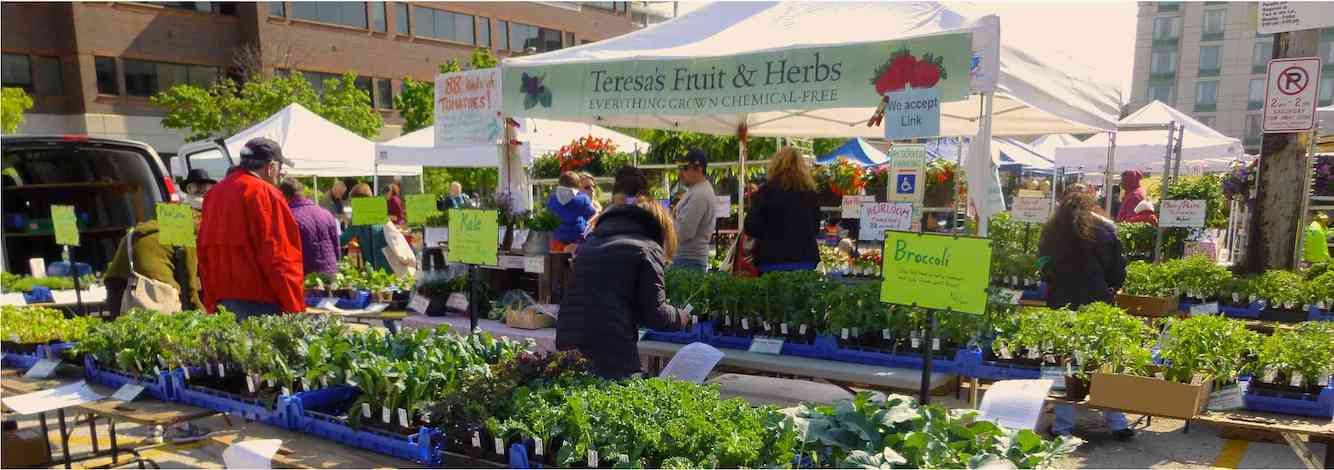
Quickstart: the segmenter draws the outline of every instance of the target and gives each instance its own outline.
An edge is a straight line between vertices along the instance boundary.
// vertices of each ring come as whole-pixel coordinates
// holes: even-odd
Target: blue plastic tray
[[[43,303],[54,303],[54,298],[50,288],[43,286],[35,286],[32,291],[23,294],[26,303],[30,304]]]
[[[649,340],[667,342],[679,344],[687,344],[703,341],[703,332],[706,328],[705,325],[708,321],[701,321],[691,326],[690,330],[682,331],[662,331],[647,329],[644,336],[644,340]]]
[[[160,400],[170,401],[175,398],[171,376],[179,371],[163,371],[155,378],[135,377],[120,371],[99,368],[91,355],[84,355],[85,378],[89,382],[117,389],[128,383],[138,384],[144,386],[144,393]]]
[[[1334,417],[1334,388],[1328,385],[1318,394],[1282,394],[1269,391],[1261,391],[1251,387],[1247,387],[1247,392],[1243,397],[1245,409],[1285,414],[1329,418]]]
[[[1020,298],[1023,300],[1031,300],[1035,301],[1044,300],[1047,298],[1047,286],[1045,282],[1039,282],[1039,286],[1033,290],[1024,290]]]
[[[355,295],[353,299],[349,299],[339,298],[336,305],[339,309],[352,310],[365,309],[370,303],[370,291],[358,291]]]
[[[837,347],[837,341],[833,336],[827,335],[817,335],[813,344],[809,345],[790,342],[785,342],[782,347],[781,354],[786,355],[812,358],[819,359],[829,359]]]
[[[297,393],[287,400],[288,410],[291,414],[292,430],[325,438],[343,444],[427,465],[440,465],[442,458],[441,450],[439,445],[442,441],[440,432],[434,428],[423,427],[415,434],[406,437],[369,428],[353,429],[336,416],[322,412],[344,407],[361,392],[358,388],[347,386],[336,386],[331,388]]]
[[[837,347],[829,359],[839,361],[891,367],[920,369],[924,366],[921,356],[915,353],[908,353],[894,354],[857,348]],[[959,350],[953,359],[941,359],[937,358],[932,360],[932,371],[942,373],[955,373],[959,364],[966,359],[967,354],[966,350]],[[966,358],[961,361],[961,354]]]
[[[287,403],[287,396],[283,395],[276,398],[272,408],[260,401],[206,388],[189,386],[185,382],[183,373],[179,370],[174,370],[171,377],[173,385],[174,401],[189,405],[240,416],[248,420],[256,421],[285,429],[291,429],[292,425]]]
[[[44,345],[39,347],[38,352],[31,353],[9,352],[3,353],[3,357],[0,361],[4,366],[22,369],[30,368],[42,359],[46,357],[42,352],[44,349]]]
[[[1316,306],[1311,306],[1309,314],[1308,321],[1334,321],[1334,311],[1326,310],[1321,310]]]
[[[967,377],[990,380],[1037,379],[1041,377],[1041,369],[1037,368],[993,361],[984,361],[982,351],[978,349],[960,350],[955,372],[959,375]]]

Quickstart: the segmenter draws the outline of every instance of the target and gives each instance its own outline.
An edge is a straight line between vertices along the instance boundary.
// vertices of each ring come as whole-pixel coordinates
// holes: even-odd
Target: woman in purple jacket
[[[332,214],[304,196],[305,186],[295,178],[287,178],[279,186],[287,201],[299,228],[303,257],[304,274],[308,275],[316,272],[336,275],[338,271],[339,247],[340,233],[338,223]]]

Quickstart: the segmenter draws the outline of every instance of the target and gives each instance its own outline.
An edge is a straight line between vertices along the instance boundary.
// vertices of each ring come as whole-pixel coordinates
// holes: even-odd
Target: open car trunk
[[[52,137],[20,136],[1,139],[3,154],[0,181],[3,193],[3,257],[5,270],[27,275],[29,258],[43,257],[48,265],[61,259],[61,247],[55,244],[51,220],[51,205],[74,205],[80,234],[80,246],[71,248],[72,261],[89,263],[95,272],[104,271],[127,229],[140,222],[155,218],[155,204],[172,198],[175,190],[157,154],[145,144],[130,141],[82,137]]]

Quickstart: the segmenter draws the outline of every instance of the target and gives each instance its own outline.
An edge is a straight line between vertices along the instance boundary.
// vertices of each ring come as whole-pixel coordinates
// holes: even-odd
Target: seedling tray
[[[357,291],[352,296],[352,298],[339,298],[336,303],[336,308],[347,310],[357,310],[366,308],[370,303],[370,291]]]
[[[284,429],[291,429],[290,416],[287,405],[287,395],[281,395],[275,398],[272,407],[262,401],[204,387],[186,385],[183,373],[176,369],[172,377],[173,383],[174,401],[189,405],[240,416],[245,419],[259,422]]]
[[[891,353],[844,346],[835,348],[829,359],[842,362],[847,362],[889,367],[923,369],[923,361],[920,354],[911,352]],[[962,360],[961,355],[967,356],[965,350],[958,350],[952,358],[946,359],[935,357],[932,361],[932,371],[942,373],[955,373]]]
[[[291,415],[292,430],[328,439],[343,444],[427,465],[439,465],[442,459],[441,450],[436,444],[442,441],[440,432],[434,428],[422,426],[415,434],[404,436],[368,427],[354,429],[339,416],[361,392],[354,386],[335,386],[329,388],[297,393],[286,400],[287,408]]]
[[[989,380],[1037,379],[1041,377],[1041,368],[999,361],[987,361],[983,359],[982,351],[977,349],[967,349],[959,351],[959,357],[955,372],[959,375],[967,377]]]
[[[1334,321],[1334,311],[1326,310],[1322,310],[1316,306],[1311,306],[1309,312],[1308,321]]]
[[[659,341],[680,344],[688,344],[702,341],[705,328],[706,321],[702,321],[694,324],[687,330],[681,331],[663,331],[647,329],[644,336],[645,340]]]
[[[1225,316],[1233,318],[1258,319],[1260,316],[1260,309],[1258,303],[1252,303],[1245,307],[1237,307],[1220,303],[1219,311]]]
[[[143,378],[133,376],[124,372],[114,370],[99,368],[92,355],[85,355],[84,359],[85,375],[86,380],[92,383],[117,389],[126,384],[136,384],[144,386],[143,392],[154,398],[165,401],[172,401],[175,397],[173,387],[172,374],[178,371],[163,371],[156,377]]]
[[[1254,387],[1247,387],[1247,391],[1243,398],[1245,409],[1285,414],[1329,418],[1334,417],[1334,388],[1327,384],[1318,394],[1308,393],[1286,393]]]

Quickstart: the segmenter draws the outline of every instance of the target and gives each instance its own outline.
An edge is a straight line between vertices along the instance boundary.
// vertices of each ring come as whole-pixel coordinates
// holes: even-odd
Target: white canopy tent
[[[376,144],[376,152],[382,164],[451,167],[497,167],[499,163],[497,145],[459,146],[435,146],[435,128],[429,127],[414,131],[394,139]],[[650,144],[633,137],[599,126],[582,123],[533,118],[516,119],[520,125],[516,133],[521,144],[519,152],[523,166],[528,166],[535,156],[541,156],[556,152],[562,147],[581,137],[590,136],[607,139],[614,143],[621,152],[648,151]]]
[[[1054,163],[1049,157],[1040,153],[1030,146],[1011,138],[1000,137],[992,139],[990,147],[992,160],[999,165],[1012,165],[1019,164],[1031,169],[1048,170],[1054,168]],[[952,140],[942,139],[928,144],[928,151],[932,158],[954,160],[960,151],[958,143]],[[971,146],[965,146],[962,150],[963,158],[967,161]]]
[[[230,155],[237,156],[246,142],[258,137],[266,137],[275,141],[282,147],[284,156],[293,161],[294,167],[287,170],[288,174],[304,176],[337,177],[373,175],[377,173],[374,162],[375,143],[324,119],[298,104],[293,103],[261,122],[226,139],[224,143]],[[422,172],[419,166],[382,165],[378,169],[379,175],[417,175]]]
[[[1117,126],[1128,127],[1138,125],[1166,124],[1172,122],[1184,127],[1181,145],[1181,165],[1189,172],[1196,168],[1206,171],[1219,171],[1227,169],[1232,162],[1242,157],[1244,153],[1240,140],[1226,136],[1201,123],[1190,116],[1158,101],[1154,101],[1120,121]],[[1117,132],[1112,173],[1133,169],[1144,171],[1161,171],[1167,152],[1167,132],[1163,130],[1150,131],[1131,131]],[[1056,148],[1056,165],[1088,171],[1107,172],[1108,151],[1111,137],[1106,133],[1100,133],[1083,142]]]
[[[1069,134],[1048,134],[1037,138],[1029,143],[1028,146],[1049,159],[1054,160],[1055,150],[1058,147],[1073,145],[1080,143],[1079,139]]]
[[[1330,135],[1334,134],[1334,105],[1317,109],[1316,119],[1318,120],[1319,132],[1324,135]]]
[[[979,146],[989,146],[993,135],[1032,135],[1053,132],[1090,132],[1113,129],[1119,105],[1115,87],[1099,83],[1089,67],[1053,56],[1041,59],[1001,44],[999,16],[967,17],[933,2],[835,3],[793,2],[722,2],[709,4],[672,20],[624,35],[582,46],[525,57],[505,59],[502,66],[517,71],[555,70],[562,66],[634,63],[650,71],[658,61],[712,58],[972,33],[972,59],[969,77],[972,91],[965,100],[942,103],[939,136],[975,136]],[[538,115],[591,122],[612,126],[694,131],[712,134],[799,137],[884,137],[884,128],[865,126],[879,104],[869,99],[864,106],[824,108],[803,105],[794,109],[745,113],[667,114],[644,112],[588,116],[582,110],[558,107],[534,110]],[[994,190],[969,191],[983,217],[1004,209],[992,162],[970,161],[969,182],[977,188],[994,186]]]

